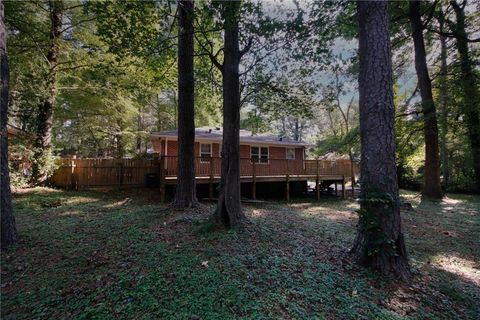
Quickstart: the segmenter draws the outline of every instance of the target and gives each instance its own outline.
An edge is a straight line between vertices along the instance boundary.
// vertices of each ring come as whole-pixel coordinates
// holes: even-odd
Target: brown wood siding
[[[105,186],[140,186],[144,184],[146,173],[158,174],[160,168],[164,167],[166,176],[172,184],[175,180],[177,160],[176,156],[166,156],[163,161],[159,160],[104,159],[60,159],[58,168],[50,179],[50,183],[55,186],[71,188]],[[349,160],[330,161],[326,160],[305,160],[304,163],[291,160],[288,164],[288,175],[303,175],[302,180],[308,176],[313,179],[317,174],[321,179],[332,180],[342,180],[350,175],[350,164]],[[251,179],[254,169],[257,178],[270,179],[277,179],[267,181],[285,181],[287,173],[287,161],[283,159],[271,159],[269,164],[262,164],[252,163],[249,158],[245,158],[240,161],[242,180]],[[196,177],[214,177],[218,181],[221,169],[221,159],[215,156],[212,161],[202,162],[197,157],[195,163]],[[198,179],[199,183],[207,183],[212,180]],[[359,174],[359,165],[355,163],[355,173]]]
[[[240,145],[240,158],[250,158],[250,145]]]
[[[286,163],[278,160],[286,160],[286,150],[291,147],[275,146],[268,146],[269,150],[269,164],[261,164],[262,166],[275,166],[279,170],[286,170]],[[293,168],[298,169],[303,167],[304,153],[304,147],[295,147],[295,160],[289,160],[289,168]],[[153,138],[152,142],[154,150],[162,155],[165,155],[164,148],[165,150],[165,141],[163,138],[160,142],[157,138]],[[242,144],[240,147],[240,157],[243,159],[250,159],[250,150],[251,146],[258,146],[256,145],[248,145]],[[177,141],[173,140],[169,140],[167,154],[169,156],[177,156]],[[212,157],[219,157],[221,147],[219,143],[212,143]],[[200,142],[196,141],[195,144],[195,156],[200,157]],[[265,145],[261,145],[261,147],[265,147]]]

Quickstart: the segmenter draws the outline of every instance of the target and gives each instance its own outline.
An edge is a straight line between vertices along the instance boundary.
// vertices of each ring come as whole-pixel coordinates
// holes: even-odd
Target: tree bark
[[[143,139],[142,135],[145,130],[145,127],[143,123],[142,114],[144,114],[144,111],[142,107],[140,107],[139,110],[139,114],[137,117],[137,124],[136,143],[136,150],[137,154],[139,154],[143,153],[142,146]]]
[[[115,149],[115,157],[118,159],[123,159],[124,157],[124,144],[122,132],[118,134],[117,133],[115,137],[116,141]]]
[[[56,84],[57,78],[57,69],[59,57],[59,42],[62,30],[63,15],[64,9],[64,5],[62,0],[51,0],[49,3],[51,28],[50,31],[50,46],[47,55],[47,60],[49,69],[46,80],[46,95],[43,103],[39,105],[36,132],[34,159],[32,166],[32,182],[39,184],[43,183],[47,178],[48,173],[46,169],[52,152],[52,148],[51,144],[52,138],[53,115],[57,93],[57,88]]]
[[[465,118],[465,122],[467,129],[467,133],[469,138],[472,155],[474,174],[475,188],[477,192],[480,192],[480,87],[477,78],[473,71],[474,63],[471,59],[470,55],[465,27],[465,15],[464,8],[456,3],[456,1],[450,1],[455,12],[456,18],[455,32],[456,46],[459,54],[461,74],[461,83],[463,94],[462,108]]]
[[[450,179],[449,161],[448,152],[448,95],[447,76],[448,72],[447,59],[447,50],[446,37],[440,34],[441,54],[440,81],[439,125],[440,127],[440,148],[441,166],[441,170],[443,177],[443,186],[444,190],[448,190]],[[443,24],[442,22],[440,27],[443,32]]]
[[[1,102],[1,111],[0,115],[1,133],[0,149],[1,179],[0,185],[1,191],[1,248],[5,249],[17,242],[17,233],[15,220],[12,208],[10,183],[8,163],[8,140],[7,125],[9,98],[9,73],[6,40],[7,40],[7,34],[4,22],[4,1],[0,0],[0,44],[1,64],[0,68],[1,80],[1,92],[0,96]]]
[[[426,53],[423,34],[423,27],[421,19],[420,6],[420,1],[409,1],[410,12],[409,15],[415,51],[415,67],[417,75],[421,98],[424,123],[425,157],[425,162],[424,184],[422,192],[422,196],[430,198],[441,198],[442,194],[440,176],[440,163],[438,139],[438,131],[436,113],[436,109],[433,98],[431,83],[426,60]]]
[[[299,122],[298,118],[295,118],[294,121],[294,141],[299,141],[300,135]]]
[[[125,143],[124,139],[125,125],[123,117],[124,112],[121,106],[117,106],[116,108],[117,114],[116,120],[117,128],[117,132],[115,135],[115,150],[114,154],[116,158],[121,159],[123,159],[125,154]]]
[[[225,25],[224,38],[224,61],[222,70],[223,78],[223,127],[222,160],[221,177],[219,197],[215,214],[215,219],[217,223],[221,223],[228,228],[232,228],[239,225],[243,217],[240,200],[240,145],[239,141],[240,119],[240,92],[239,67],[241,55],[239,47],[239,17],[240,1],[222,1]]]
[[[173,206],[177,208],[188,208],[197,205],[195,177],[195,150],[194,146],[195,134],[194,111],[194,47],[193,36],[194,28],[193,24],[194,18],[194,4],[193,0],[186,0],[184,1],[178,1],[179,15],[178,64],[178,145],[177,168],[177,186]]]
[[[392,69],[390,46],[387,5],[387,1],[358,1],[358,7],[360,72],[359,77],[359,91],[361,146],[361,185],[359,221],[356,237],[352,252],[357,263],[378,270],[383,273],[397,276],[404,279],[409,277],[410,273],[401,222],[395,156],[394,111]]]

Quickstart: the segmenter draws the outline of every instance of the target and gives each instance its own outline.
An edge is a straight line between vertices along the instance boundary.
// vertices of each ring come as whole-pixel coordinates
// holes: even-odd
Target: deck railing
[[[58,168],[50,179],[52,185],[60,187],[76,187],[127,186],[144,186],[146,174],[157,174],[160,178],[175,179],[177,171],[177,156],[164,156],[157,160],[107,159],[61,159]],[[254,161],[250,158],[240,158],[240,175],[247,178],[264,177],[308,176],[313,177],[340,176],[347,180],[351,178],[351,165],[349,160],[308,160],[264,159]],[[200,178],[219,178],[221,173],[221,157],[204,158],[197,157],[195,163],[196,176]],[[353,163],[354,174],[358,176],[359,170],[358,163]]]
[[[303,162],[300,160],[274,159],[270,159],[262,161],[258,160],[254,161],[250,158],[240,158],[240,172],[241,176],[255,176],[285,176],[286,174],[293,175],[309,175],[314,176],[318,174],[322,176],[331,175],[344,176],[350,178],[352,170],[350,160],[304,160]],[[221,157],[203,158],[197,157],[195,164],[196,176],[201,177],[207,177],[211,175],[216,176],[220,176],[221,172]],[[176,177],[177,156],[164,156],[163,158],[166,177]],[[359,175],[359,164],[354,162],[353,169],[355,175]]]

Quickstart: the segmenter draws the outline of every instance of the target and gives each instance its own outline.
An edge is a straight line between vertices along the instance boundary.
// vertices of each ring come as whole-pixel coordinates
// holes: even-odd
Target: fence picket
[[[144,186],[146,174],[150,173],[159,174],[160,160],[122,159],[60,159],[58,168],[49,180],[50,184],[57,187],[68,188],[73,187],[78,188],[116,186]],[[304,160],[303,163],[281,159],[268,159],[268,163],[257,163],[255,170],[255,177],[278,176],[284,176],[306,175],[315,178],[322,176],[337,176],[350,178],[350,160],[333,161],[323,160]],[[209,178],[220,176],[221,166],[221,158],[213,157],[208,161],[202,161],[200,158],[196,159],[196,176],[200,177]],[[164,156],[165,177],[175,177],[177,157],[173,156]],[[252,162],[251,158],[240,158],[240,175],[253,178]],[[355,163],[354,167],[355,175],[359,173],[359,165]]]

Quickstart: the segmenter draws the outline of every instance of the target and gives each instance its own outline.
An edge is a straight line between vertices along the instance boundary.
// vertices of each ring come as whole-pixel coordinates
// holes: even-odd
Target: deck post
[[[213,190],[214,172],[214,159],[212,156],[210,159],[209,176],[209,198],[211,199],[213,198],[213,194],[214,188]]]
[[[335,179],[335,195],[338,196],[338,191],[337,182]]]
[[[352,160],[350,160],[350,176],[351,184],[352,198],[355,198],[355,182],[354,184],[355,179],[354,164]]]
[[[342,198],[345,199],[346,197],[345,182],[345,175],[343,175],[342,180]]]
[[[164,203],[165,201],[165,195],[166,191],[165,186],[165,157],[163,156],[160,157],[159,172],[159,177],[160,181],[159,183],[160,199],[161,203]]]
[[[286,179],[286,199],[288,203],[290,200],[290,194],[289,175],[287,172]]]
[[[255,200],[256,200],[256,169],[255,161],[252,161],[252,199]]]
[[[289,171],[288,160],[286,160],[286,166],[287,170],[286,177],[286,199],[288,203],[290,200],[290,183],[289,185],[290,180],[289,175]]]
[[[320,200],[320,196],[319,181],[319,161],[317,158],[316,163],[316,191],[317,201]]]

